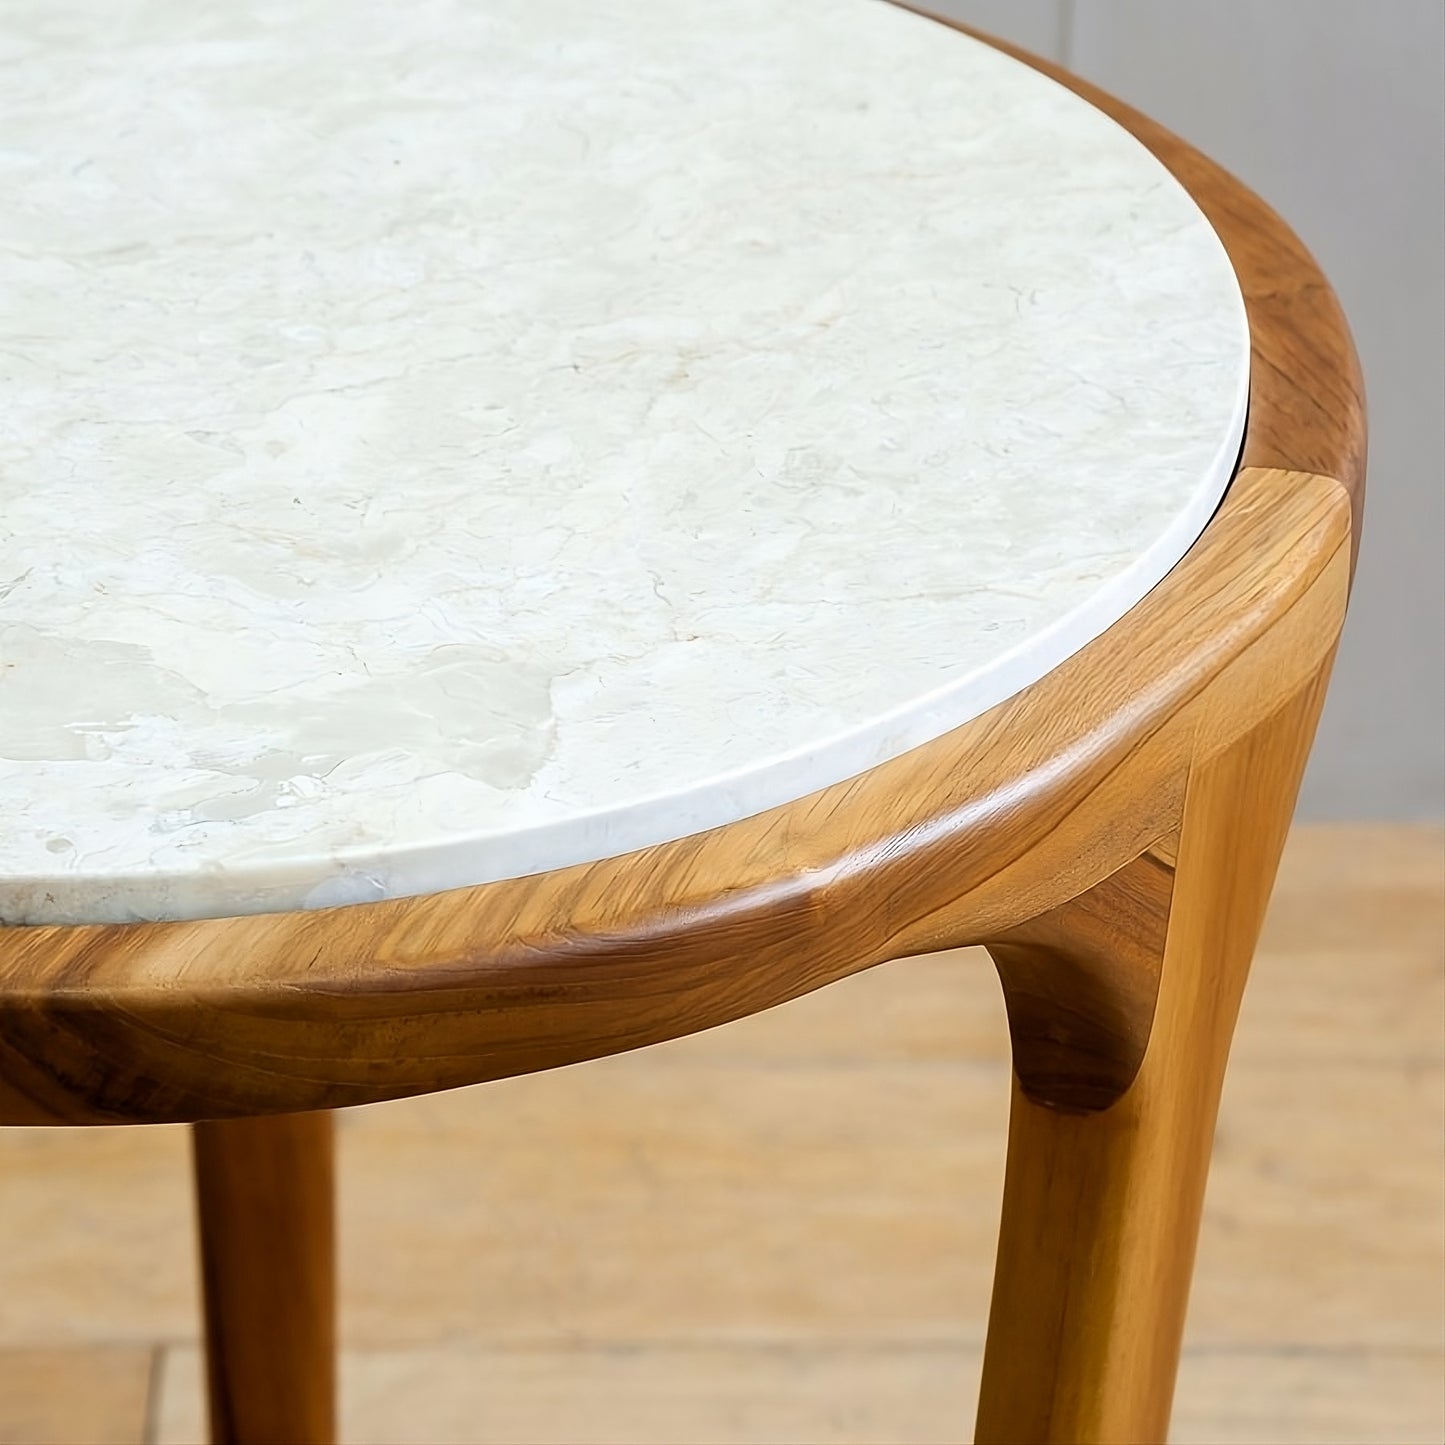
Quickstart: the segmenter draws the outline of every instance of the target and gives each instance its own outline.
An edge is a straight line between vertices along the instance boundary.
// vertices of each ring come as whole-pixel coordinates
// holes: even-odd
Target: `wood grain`
[[[1035,686],[936,742],[802,801],[702,835],[602,863],[423,898],[318,912],[153,925],[0,929],[0,1119],[16,1122],[175,1120],[337,1107],[527,1072],[659,1041],[749,1014],[885,959],[990,938],[1089,889],[1177,827],[1187,768],[1285,700],[1334,645],[1347,592],[1349,509],[1342,490],[1331,480],[1249,470],[1236,479],[1226,506],[1182,563],[1125,619]]]
[[[193,1145],[206,1334],[211,1433],[213,1445],[329,1445],[335,1434],[335,1318],[332,1127],[325,1113],[210,1122],[194,1126]]]
[[[1023,1095],[1036,1104],[1069,1112],[1090,1112],[1109,1107],[1135,1079],[1151,1034],[1174,886],[1177,835],[1169,836],[1083,894],[991,938],[987,945],[1000,974],[1011,1029],[1014,1071]]]
[[[1235,1019],[1323,697],[1327,667],[1265,724],[1191,771],[1161,961],[1157,1007],[1138,1076],[1115,1103],[1091,1113],[1062,1109],[1015,1089],[997,1265],[976,1433],[978,1442],[1152,1442],[1166,1436],[1216,1114]],[[1113,919],[1133,945],[1130,913],[1121,909]]]

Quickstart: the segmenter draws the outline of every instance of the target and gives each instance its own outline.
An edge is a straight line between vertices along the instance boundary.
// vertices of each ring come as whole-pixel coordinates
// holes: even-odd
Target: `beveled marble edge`
[[[318,884],[316,859],[296,859],[253,869],[228,869],[228,906],[219,909],[204,895],[205,876],[163,880],[152,874],[116,877],[109,883],[107,917],[53,918],[45,922],[80,924],[196,919],[322,908],[419,896],[537,874],[634,852],[740,821],[860,774],[971,721],[1044,677],[1125,616],[1180,562],[1209,524],[1233,477],[1247,419],[1248,373],[1246,360],[1229,434],[1187,508],[1155,545],[1073,612],[998,657],[993,664],[866,725],[757,768],[710,780],[705,786],[513,831],[398,849],[382,870],[368,857],[332,856],[332,873]]]

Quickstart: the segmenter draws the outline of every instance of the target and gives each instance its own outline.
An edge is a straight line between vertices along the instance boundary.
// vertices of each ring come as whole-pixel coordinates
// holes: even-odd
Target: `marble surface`
[[[1243,427],[1249,340],[1239,290],[1218,240],[1187,196],[1131,137],[1067,92],[989,49],[875,0],[531,0],[189,4],[11,0],[0,51],[0,921],[21,923],[173,918],[321,906],[443,889],[611,855],[736,819],[844,778],[942,733],[1035,680],[1123,614],[1188,549],[1227,485]]]

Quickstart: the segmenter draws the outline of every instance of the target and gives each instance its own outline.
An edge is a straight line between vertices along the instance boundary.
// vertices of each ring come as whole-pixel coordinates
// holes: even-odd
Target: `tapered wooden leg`
[[[199,1123],[192,1128],[205,1317],[211,1433],[215,1445],[325,1445],[334,1440],[335,1348],[332,1118],[328,1112]]]
[[[1066,910],[994,948],[1009,1000],[1016,1066],[1000,1239],[976,1434],[978,1442],[1161,1442],[1166,1435],[1216,1113],[1234,1020],[1283,843],[1323,691],[1323,676],[1289,706],[1227,750],[1195,766],[1189,780],[1171,894],[1161,916],[1157,968],[1139,957],[1139,937],[1150,933],[1150,908],[1116,921],[1122,936],[1112,964],[1100,946],[1100,912],[1085,899],[1071,919]],[[1071,922],[1079,923],[1077,948],[1066,942]],[[1071,1093],[1070,1074],[1083,1076],[1084,1088]]]

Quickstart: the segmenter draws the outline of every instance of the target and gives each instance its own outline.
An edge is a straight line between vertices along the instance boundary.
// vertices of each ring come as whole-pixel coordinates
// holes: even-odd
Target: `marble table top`
[[[1180,559],[1216,507],[1238,454],[1247,391],[1248,333],[1238,286],[1218,239],[1182,188],[1122,129],[1052,82],[982,45],[876,0],[415,0],[393,5],[12,0],[0,52],[0,922],[23,923],[178,918],[324,906],[435,891],[609,856],[735,820],[867,769],[969,719],[1037,679],[1120,617]]]

